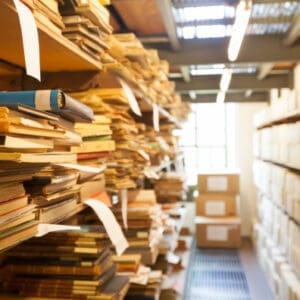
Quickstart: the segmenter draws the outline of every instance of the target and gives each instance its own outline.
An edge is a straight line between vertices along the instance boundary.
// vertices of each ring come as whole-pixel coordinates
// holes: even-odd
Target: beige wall
[[[253,125],[253,117],[255,113],[266,107],[267,103],[241,103],[237,104],[236,115],[236,144],[237,166],[241,172],[240,186],[241,190],[241,195],[240,210],[242,221],[242,235],[246,236],[250,235],[251,229],[251,222],[255,212],[255,201],[256,194],[252,176],[252,172],[253,150],[252,145],[254,128]]]

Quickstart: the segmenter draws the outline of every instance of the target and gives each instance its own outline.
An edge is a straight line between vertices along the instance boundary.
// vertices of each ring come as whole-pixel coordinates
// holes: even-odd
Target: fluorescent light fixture
[[[228,58],[230,61],[234,61],[237,59],[243,39],[244,38],[251,14],[252,2],[251,0],[241,0],[237,7],[236,12],[236,16],[234,24],[232,30],[232,35],[229,43],[228,52]]]
[[[222,92],[226,92],[228,89],[231,81],[232,75],[232,69],[228,68],[225,68],[223,71],[223,72],[220,82],[220,89]]]
[[[195,91],[189,91],[189,95],[191,99],[195,100],[197,97],[197,95]]]
[[[225,99],[225,97],[226,93],[222,91],[219,91],[217,95],[216,101],[218,104],[223,103],[224,103]]]

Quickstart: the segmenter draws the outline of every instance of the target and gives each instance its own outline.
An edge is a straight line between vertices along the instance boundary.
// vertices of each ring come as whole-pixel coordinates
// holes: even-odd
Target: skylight
[[[226,6],[203,6],[199,7],[188,7],[176,9],[173,10],[176,23],[182,23],[203,20],[218,20],[226,18],[233,18],[235,14],[235,10],[234,7]]]

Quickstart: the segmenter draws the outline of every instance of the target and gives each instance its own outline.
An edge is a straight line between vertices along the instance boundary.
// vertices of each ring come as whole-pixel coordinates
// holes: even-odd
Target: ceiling
[[[269,89],[276,88],[293,87],[292,69],[300,59],[300,0],[295,1],[273,0],[253,0],[250,20],[244,40],[237,60],[232,64],[227,57],[227,50],[235,15],[237,0],[112,0],[109,8],[112,14],[112,22],[115,32],[133,32],[139,37],[146,47],[154,47],[159,49],[160,57],[169,61],[171,65],[170,72],[170,78],[176,81],[176,90],[182,94],[183,98],[195,102],[215,102],[219,87],[220,77],[224,68],[231,68],[233,75],[225,101],[239,102],[246,101],[269,101]]]

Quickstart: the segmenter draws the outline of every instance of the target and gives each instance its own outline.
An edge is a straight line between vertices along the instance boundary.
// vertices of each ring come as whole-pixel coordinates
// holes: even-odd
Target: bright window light
[[[238,6],[237,5],[236,16],[235,21],[232,30],[232,35],[229,43],[228,52],[228,57],[230,61],[234,61],[237,59],[243,39],[245,35],[246,31],[249,21],[251,13],[252,1],[250,0],[241,0]]]
[[[226,26],[224,25],[213,25],[209,26],[197,26],[196,29],[196,37],[199,38],[210,38],[225,37],[226,35]]]

